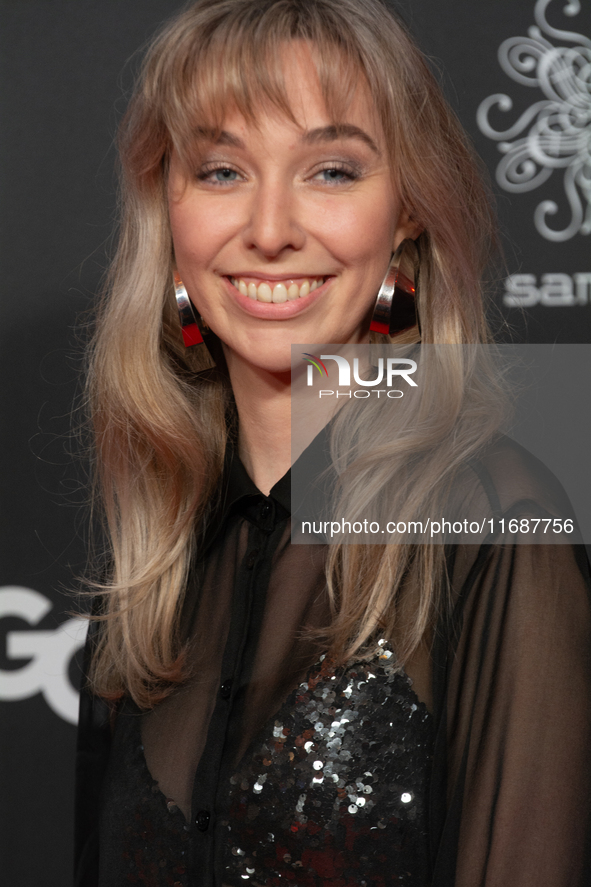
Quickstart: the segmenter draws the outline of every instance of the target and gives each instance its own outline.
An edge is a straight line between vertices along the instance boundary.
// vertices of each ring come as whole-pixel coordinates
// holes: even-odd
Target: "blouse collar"
[[[326,501],[335,478],[330,456],[329,437],[330,422],[316,437],[291,468],[276,482],[267,497],[258,489],[248,474],[233,445],[228,443],[216,507],[206,529],[204,543],[207,550],[218,536],[232,513],[237,513],[269,533],[277,523],[293,515],[299,519],[310,514],[318,514]],[[292,490],[292,471],[298,481]]]

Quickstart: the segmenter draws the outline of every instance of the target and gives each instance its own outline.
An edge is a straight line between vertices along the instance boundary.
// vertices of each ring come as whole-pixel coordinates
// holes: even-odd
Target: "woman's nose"
[[[253,194],[249,211],[249,217],[244,229],[244,236],[247,248],[256,250],[267,258],[277,257],[285,250],[300,250],[305,242],[305,232],[301,222],[298,202],[291,188],[282,181],[270,181],[259,185]]]

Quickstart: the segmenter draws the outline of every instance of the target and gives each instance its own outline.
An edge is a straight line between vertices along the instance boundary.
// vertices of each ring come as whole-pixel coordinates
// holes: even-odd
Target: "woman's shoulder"
[[[574,510],[567,494],[561,482],[545,463],[509,436],[499,434],[474,456],[465,462],[458,476],[458,480],[450,497],[450,503],[455,517],[472,521],[484,520],[483,530],[489,530],[495,537],[505,532],[507,520],[531,517],[541,519],[561,520],[561,533],[566,523],[570,537],[567,541],[576,542],[581,541]],[[529,540],[533,542],[556,541],[546,534],[546,539],[539,538],[539,527],[538,536]],[[480,539],[474,538],[473,542],[483,541],[488,533],[480,532]]]
[[[535,504],[550,511],[565,513],[570,509],[569,498],[560,481],[545,463],[511,437],[503,434],[495,437],[481,453],[469,463],[490,498],[492,506],[504,513],[514,508],[519,503],[531,505]]]
[[[541,613],[544,609],[541,599],[546,598],[549,609],[557,605],[557,593],[565,600],[569,589],[580,588],[584,599],[589,597],[590,577],[589,561],[571,502],[560,481],[542,461],[510,437],[500,434],[466,464],[460,473],[451,511],[454,517],[462,518],[462,532],[448,548],[447,571],[451,581],[453,609],[464,614],[467,601],[477,607],[495,607],[505,601],[519,599],[528,611],[531,605]]]

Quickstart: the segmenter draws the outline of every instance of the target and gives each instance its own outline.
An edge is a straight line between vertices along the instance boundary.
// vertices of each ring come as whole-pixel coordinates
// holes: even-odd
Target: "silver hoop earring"
[[[185,347],[190,347],[195,345],[204,344],[203,336],[199,327],[192,303],[189,298],[185,287],[176,269],[173,274],[176,301],[179,315],[181,330]]]
[[[420,326],[417,308],[419,266],[420,262],[417,244],[410,238],[404,240],[392,255],[388,270],[378,293],[370,327],[371,331],[393,336],[417,325],[420,333]]]
[[[182,335],[185,348],[190,348],[194,346],[204,346],[196,351],[205,359],[203,369],[209,369],[217,366],[216,361],[212,353],[215,337],[211,333],[208,337],[209,330],[203,321],[196,313],[183,283],[178,272],[174,269],[173,274],[174,288]],[[209,344],[204,340],[206,335],[209,340]]]

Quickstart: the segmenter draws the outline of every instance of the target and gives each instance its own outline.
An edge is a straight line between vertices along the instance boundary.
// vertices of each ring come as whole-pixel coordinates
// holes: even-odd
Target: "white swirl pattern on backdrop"
[[[553,0],[537,0],[534,11],[535,25],[528,29],[528,37],[515,37],[505,40],[499,48],[498,57],[502,69],[517,83],[540,90],[545,98],[535,102],[507,130],[497,131],[489,122],[490,110],[495,108],[503,112],[510,112],[514,103],[508,95],[500,93],[491,95],[480,104],[477,113],[477,124],[484,135],[499,142],[498,149],[504,155],[496,168],[497,183],[506,191],[516,193],[530,192],[544,184],[556,170],[563,170],[565,194],[571,211],[571,220],[565,228],[557,230],[548,226],[547,217],[558,212],[559,206],[552,200],[543,200],[534,211],[534,223],[539,233],[549,241],[563,242],[578,234],[591,234],[591,39],[578,33],[554,28],[546,20],[546,10]],[[570,0],[562,10],[568,17],[577,15],[581,8],[579,0]],[[548,38],[560,43],[569,45],[553,45]]]

